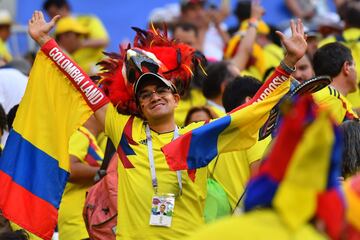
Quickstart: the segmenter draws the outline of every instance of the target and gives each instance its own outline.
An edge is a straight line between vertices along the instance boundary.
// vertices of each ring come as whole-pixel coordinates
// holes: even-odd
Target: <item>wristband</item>
[[[248,27],[253,27],[257,29],[259,22],[256,18],[250,18],[248,21]]]
[[[293,68],[289,67],[283,60],[280,62],[280,67],[287,73],[290,75],[291,74],[296,71],[296,67],[294,66]]]

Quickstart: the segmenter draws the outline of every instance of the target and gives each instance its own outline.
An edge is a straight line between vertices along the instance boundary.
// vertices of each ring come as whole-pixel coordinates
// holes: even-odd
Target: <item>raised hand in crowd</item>
[[[31,19],[29,20],[28,25],[28,32],[31,37],[41,46],[51,39],[49,35],[50,30],[54,27],[56,23],[59,19],[61,15],[58,15],[53,18],[52,18],[50,22],[46,22],[43,13],[40,11],[34,11],[34,12]]]
[[[292,19],[290,22],[290,26],[292,34],[292,36],[288,38],[284,34],[279,31],[275,33],[279,36],[283,46],[285,48],[286,54],[285,52],[284,63],[289,67],[294,68],[295,65],[299,59],[303,57],[306,51],[307,47],[306,37],[304,33],[304,28],[301,20],[299,18],[295,23]]]

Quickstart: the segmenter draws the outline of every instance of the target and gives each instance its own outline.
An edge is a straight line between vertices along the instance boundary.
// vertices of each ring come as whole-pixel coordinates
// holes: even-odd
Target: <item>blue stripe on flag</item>
[[[58,209],[63,192],[69,173],[63,169],[59,167],[59,164],[57,160],[51,157],[41,150],[37,148],[31,143],[23,138],[20,134],[13,130],[11,130],[8,140],[0,160],[0,170],[7,174],[18,184],[37,196],[48,202]]]
[[[230,125],[231,121],[231,116],[227,115],[192,131],[192,134],[187,161],[188,167],[190,169],[194,169],[206,166],[214,157],[218,155],[218,139],[220,134]],[[198,159],[202,159],[201,163]]]

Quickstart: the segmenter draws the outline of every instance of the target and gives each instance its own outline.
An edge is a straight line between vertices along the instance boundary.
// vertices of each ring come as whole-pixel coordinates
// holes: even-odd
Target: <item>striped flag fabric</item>
[[[71,134],[87,120],[94,111],[108,102],[104,94],[94,87],[90,79],[74,62],[61,51],[54,40],[49,40],[38,53],[30,74],[26,92],[21,102],[10,134],[0,160],[0,208],[6,218],[28,231],[44,239],[51,239],[56,226],[59,206],[63,192],[69,173],[69,162],[68,145]]]
[[[290,81],[289,76],[279,66],[275,71],[262,86],[249,103],[244,104],[233,110],[230,114],[212,121],[181,136],[163,147],[162,150],[165,156],[170,169],[175,170],[190,170],[204,167],[220,153],[235,151],[251,147],[258,140],[258,131],[264,124],[268,118],[271,110],[290,89]]]

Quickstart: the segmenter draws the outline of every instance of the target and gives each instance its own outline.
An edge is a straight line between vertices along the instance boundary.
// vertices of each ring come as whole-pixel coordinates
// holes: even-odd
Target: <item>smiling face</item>
[[[165,85],[162,81],[156,78],[152,78],[147,80],[140,86],[137,94],[138,106],[143,114],[144,118],[150,122],[159,121],[163,121],[169,119],[173,119],[174,115],[174,111],[178,104],[180,97],[177,93],[173,93],[169,87]]]

